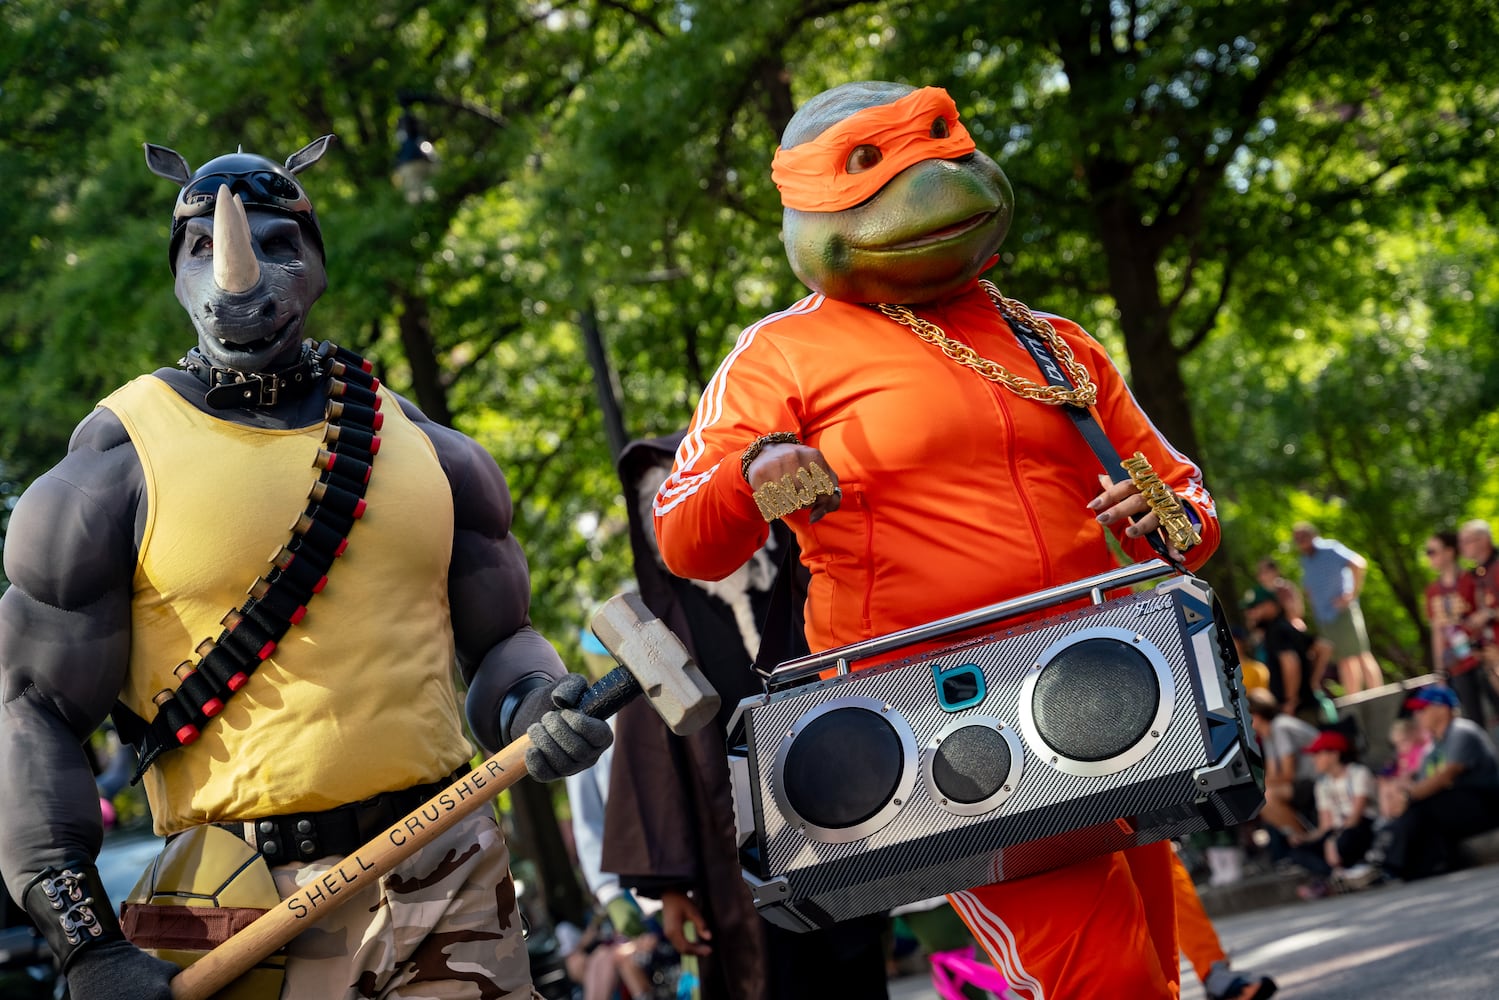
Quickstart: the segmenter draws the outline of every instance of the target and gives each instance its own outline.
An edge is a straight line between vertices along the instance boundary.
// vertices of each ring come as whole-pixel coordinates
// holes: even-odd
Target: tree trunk
[[[1118,307],[1121,330],[1124,337],[1132,391],[1151,421],[1172,446],[1203,470],[1204,483],[1211,494],[1212,477],[1201,450],[1181,366],[1184,354],[1172,338],[1171,315],[1162,300],[1153,241],[1125,200],[1100,205],[1100,238],[1108,261],[1109,290]],[[1238,596],[1241,590],[1232,567],[1231,539],[1224,535],[1214,556],[1197,573],[1212,587],[1230,618],[1239,621]]]
[[[399,330],[403,351],[410,367],[413,395],[418,406],[429,419],[444,426],[452,426],[452,417],[431,331],[430,316],[426,299],[401,290],[396,296],[399,302]]]
[[[591,367],[594,385],[600,406],[611,459],[616,461],[629,441],[622,414],[618,381],[610,363],[600,330],[595,306],[590,298],[580,312],[580,325],[586,356]]]

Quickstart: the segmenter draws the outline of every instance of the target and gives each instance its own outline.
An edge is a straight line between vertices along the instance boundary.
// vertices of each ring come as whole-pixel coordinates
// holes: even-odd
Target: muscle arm
[[[102,825],[93,773],[82,744],[109,713],[123,685],[129,660],[132,584],[135,562],[134,522],[139,496],[139,465],[123,431],[111,417],[96,413],[80,430],[66,459],[28,488],[12,514],[6,538],[5,571],[12,584],[0,600],[0,800],[10,804],[0,812],[0,869],[12,894],[17,896],[36,872],[69,858],[95,858],[102,842]]]
[[[568,672],[552,645],[531,627],[529,616],[530,587],[528,565],[520,545],[511,532],[513,507],[505,480],[493,458],[478,443],[457,431],[435,424],[403,401],[406,411],[432,441],[450,484],[454,507],[454,539],[448,577],[448,591],[459,669],[469,687],[466,710],[476,737],[487,750],[497,749],[502,740],[498,725],[500,704],[517,684],[557,678]]]

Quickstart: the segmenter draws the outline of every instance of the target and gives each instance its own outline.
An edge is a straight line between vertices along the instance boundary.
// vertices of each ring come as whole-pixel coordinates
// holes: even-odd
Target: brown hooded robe
[[[785,931],[763,920],[755,910],[739,865],[725,746],[727,723],[741,699],[764,693],[729,605],[700,586],[667,572],[652,543],[655,529],[637,499],[642,481],[662,464],[669,466],[683,432],[631,443],[620,456],[619,469],[625,492],[636,573],[643,601],[681,638],[723,701],[715,723],[689,737],[674,736],[645,701],[637,700],[618,713],[606,813],[602,868],[620,875],[622,885],[654,898],[669,890],[691,891],[712,933],[713,954],[700,963],[703,1000],[810,1000],[835,994],[846,1000],[882,1000],[887,997],[882,936],[886,920],[878,915],[808,934]],[[770,597],[769,589],[748,592],[757,622],[763,622]],[[778,560],[793,541],[778,523],[772,537]],[[772,663],[805,652],[804,648],[776,651]],[[766,640],[787,645],[791,636],[781,634]]]

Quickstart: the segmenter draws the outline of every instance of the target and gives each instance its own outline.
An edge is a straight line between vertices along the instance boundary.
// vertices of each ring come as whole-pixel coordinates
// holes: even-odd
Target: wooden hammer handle
[[[532,743],[524,734],[353,853],[316,881],[301,889],[177,975],[172,981],[173,1000],[206,1000],[309,927],[452,827],[455,823],[527,775],[525,756]],[[648,676],[645,692],[657,706],[673,710],[667,720],[674,732],[685,734],[706,723],[718,709],[718,697],[697,670],[684,646],[634,593],[612,597],[594,618],[594,631],[621,665],[586,690],[577,708],[593,718],[606,719],[643,691],[638,675]],[[674,678],[692,681],[686,686],[671,686]]]
[[[173,1000],[207,1000],[318,920],[328,915],[471,813],[526,776],[525,753],[532,743],[524,734],[353,853],[313,883],[301,889],[178,974],[171,982]]]

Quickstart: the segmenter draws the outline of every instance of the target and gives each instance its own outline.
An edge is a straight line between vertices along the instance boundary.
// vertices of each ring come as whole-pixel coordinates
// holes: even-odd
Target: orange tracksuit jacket
[[[1099,462],[1062,408],[1030,400],[982,377],[871,308],[814,295],[745,329],[703,393],[671,474],[655,500],[656,529],[666,567],[680,576],[716,580],[738,568],[761,546],[768,531],[740,471],[740,455],[756,437],[791,430],[824,454],[843,491],[842,508],[811,525],[805,510],[788,516],[811,574],[805,628],[812,651],[844,645],[1110,570],[1118,564],[1087,503],[1101,491]],[[1090,996],[1107,981],[1109,996],[1175,996],[1177,964],[1169,863],[1158,855],[1164,844],[1090,861],[1055,872],[958,894],[953,901],[1020,994],[1028,999]],[[1046,315],[1100,388],[1095,414],[1122,457],[1139,452],[1198,516],[1203,543],[1186,554],[1190,569],[1202,564],[1219,542],[1219,523],[1198,469],[1155,430],[1099,343],[1069,320]],[[1045,384],[1036,364],[976,281],[948,299],[916,310],[952,337],[1022,378]],[[1146,541],[1119,537],[1134,560],[1154,557]]]

